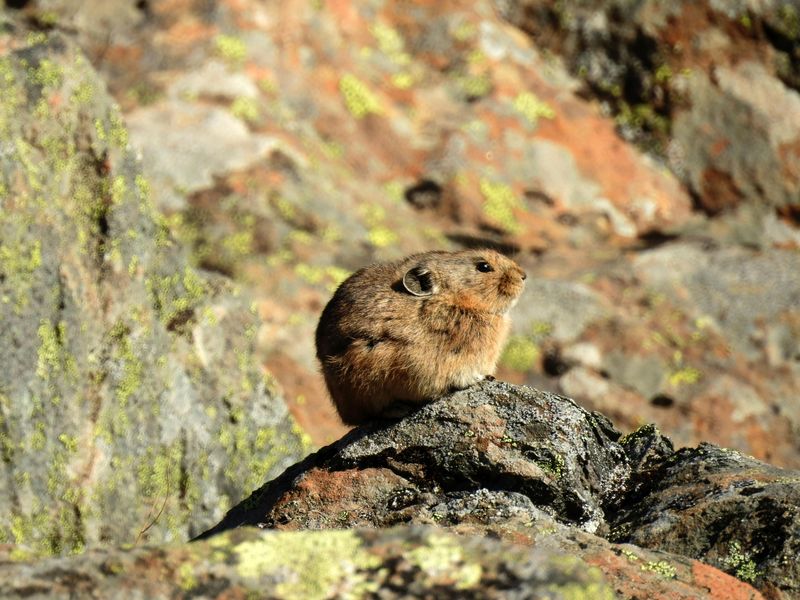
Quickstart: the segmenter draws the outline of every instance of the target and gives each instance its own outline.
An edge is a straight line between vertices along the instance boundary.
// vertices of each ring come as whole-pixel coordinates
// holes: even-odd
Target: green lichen
[[[405,43],[402,37],[398,31],[390,26],[380,23],[375,23],[370,29],[378,44],[380,51],[384,54],[389,57],[391,61],[398,65],[404,66],[411,63],[411,56],[405,50]]]
[[[648,571],[656,573],[667,579],[674,579],[676,576],[676,571],[675,567],[666,561],[649,561],[639,567],[643,571]]]
[[[743,551],[741,544],[737,541],[732,541],[729,546],[728,555],[721,560],[724,567],[729,573],[733,573],[736,577],[747,582],[752,583],[763,574],[758,569],[756,563],[749,552]]]
[[[111,195],[112,201],[115,205],[119,205],[123,203],[127,194],[127,182],[123,176],[119,175],[112,180],[111,189]]]
[[[515,209],[521,208],[521,203],[510,187],[504,183],[481,179],[479,185],[481,193],[484,197],[483,211],[486,216],[510,233],[519,233],[521,228],[514,213]]]
[[[637,562],[640,560],[638,556],[633,552],[629,550],[625,549],[620,549],[620,553],[627,558],[629,562]]]
[[[561,479],[565,465],[565,460],[561,455],[555,454],[548,454],[547,456],[538,458],[535,461],[536,464],[552,477],[556,479]]]
[[[370,114],[378,115],[384,112],[378,99],[365,83],[350,73],[346,73],[340,78],[339,85],[339,90],[342,96],[346,106],[351,115],[357,119],[361,119]]]
[[[75,105],[87,105],[91,102],[95,95],[95,88],[93,84],[89,82],[82,82],[76,86],[70,97],[70,101]]]
[[[182,486],[186,484],[182,466],[183,462],[183,448],[179,439],[171,444],[155,448],[148,448],[145,455],[138,461],[138,466],[136,473],[139,490],[145,505],[149,504],[151,508],[149,512],[148,522],[143,524],[143,528],[157,522],[176,536],[180,535],[181,524],[185,517],[180,508],[175,501]]]
[[[368,242],[373,246],[377,248],[384,248],[396,244],[399,240],[399,238],[393,230],[385,226],[375,226],[369,230],[367,238]]]
[[[565,575],[570,578],[562,583],[556,582],[547,586],[547,590],[552,592],[553,596],[567,600],[613,600],[616,596],[612,588],[606,583],[600,570],[596,567],[590,567],[577,557],[565,555],[550,558],[551,565],[563,575],[554,577],[557,581]]]
[[[537,123],[540,118],[555,119],[555,112],[550,105],[540,99],[534,94],[530,92],[521,92],[515,99],[513,104],[515,109],[529,122],[534,125]]]
[[[29,80],[33,83],[44,88],[55,88],[60,86],[63,78],[63,74],[61,68],[51,60],[47,59],[43,59],[37,67],[29,69]]]
[[[232,114],[241,120],[252,123],[258,121],[260,114],[259,107],[257,102],[255,99],[247,97],[238,97],[232,102],[230,109]]]
[[[501,356],[500,361],[502,365],[519,372],[526,372],[532,369],[537,363],[540,356],[540,350],[533,340],[526,336],[512,336],[509,340]]]
[[[41,240],[30,242],[23,238],[15,236],[10,239],[6,238],[7,244],[0,243],[0,272],[8,282],[6,288],[13,296],[5,295],[0,298],[0,302],[6,303],[13,302],[15,310],[19,315],[28,305],[30,291],[33,284],[33,275],[42,266]]]
[[[78,448],[78,440],[77,436],[72,435],[65,433],[63,433],[58,436],[59,440],[67,451],[67,452],[71,453],[75,453]]]
[[[315,600],[332,597],[345,586],[352,597],[358,597],[366,593],[377,591],[378,583],[371,583],[370,571],[377,569],[381,563],[380,559],[369,554],[363,547],[358,535],[351,531],[326,531],[322,532],[284,532],[258,540],[244,542],[234,547],[233,552],[238,560],[237,570],[240,576],[246,579],[257,579],[266,574],[273,574],[281,577],[274,589],[277,596]]]
[[[683,385],[689,385],[697,383],[702,378],[702,373],[697,369],[693,367],[683,367],[671,373],[668,380],[670,385],[674,387],[679,387]]]
[[[405,90],[410,88],[414,85],[415,81],[414,76],[410,73],[404,71],[396,74],[392,75],[391,79],[392,85],[401,90]]]
[[[240,66],[245,60],[247,56],[247,46],[242,40],[234,36],[221,34],[215,37],[214,43],[217,54],[229,63],[235,66]]]
[[[207,285],[195,270],[186,266],[183,273],[175,273],[169,276],[155,277],[148,277],[145,282],[156,309],[163,323],[168,324],[173,322],[175,318],[192,310],[200,303],[207,293]]]
[[[249,255],[252,251],[254,240],[254,235],[252,231],[244,230],[233,233],[222,240],[222,245],[225,250],[237,258],[242,258]]]
[[[455,588],[461,590],[474,588],[480,583],[483,571],[480,563],[466,560],[462,548],[457,540],[445,535],[432,534],[427,539],[425,544],[408,551],[405,555],[408,561],[425,573],[428,577],[439,578],[445,575],[452,581]]]
[[[190,562],[183,562],[177,570],[178,582],[181,589],[188,592],[198,586],[198,582],[194,572],[194,565]]]
[[[462,95],[471,100],[478,99],[486,96],[492,91],[493,85],[491,78],[487,73],[471,74],[473,73],[466,73],[456,77],[455,82],[458,89]]]
[[[73,378],[77,375],[77,368],[75,360],[65,349],[67,342],[67,335],[66,324],[62,321],[55,326],[46,319],[42,319],[37,332],[40,340],[40,344],[37,353],[38,357],[36,373],[38,377],[46,381],[53,379],[58,375],[65,374]]]
[[[138,354],[134,351],[130,337],[130,330],[123,322],[117,322],[110,332],[111,337],[116,343],[116,357],[120,361],[122,374],[115,385],[115,396],[119,410],[124,409],[128,401],[139,389],[143,380],[144,366]],[[126,429],[127,417],[122,411],[118,416],[118,424],[122,429]]]
[[[127,147],[129,136],[128,132],[124,125],[123,119],[116,108],[111,114],[109,118],[110,124],[109,134],[111,143],[117,148],[124,149]]]

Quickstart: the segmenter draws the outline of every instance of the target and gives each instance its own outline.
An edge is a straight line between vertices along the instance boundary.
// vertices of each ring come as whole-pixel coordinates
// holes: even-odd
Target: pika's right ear
[[[421,297],[433,295],[435,289],[431,271],[425,267],[421,266],[416,266],[405,273],[402,281],[404,289],[415,296]]]

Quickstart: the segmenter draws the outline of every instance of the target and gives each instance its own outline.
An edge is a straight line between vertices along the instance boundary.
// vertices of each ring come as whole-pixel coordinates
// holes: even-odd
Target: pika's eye
[[[476,263],[476,269],[481,272],[485,272],[483,273],[494,271],[493,267],[487,262],[483,261]]]

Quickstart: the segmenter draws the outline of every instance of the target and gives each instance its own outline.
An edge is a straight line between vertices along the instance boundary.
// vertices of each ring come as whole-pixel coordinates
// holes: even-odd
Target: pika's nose
[[[525,271],[521,271],[521,277],[523,281],[527,279],[527,273]]]

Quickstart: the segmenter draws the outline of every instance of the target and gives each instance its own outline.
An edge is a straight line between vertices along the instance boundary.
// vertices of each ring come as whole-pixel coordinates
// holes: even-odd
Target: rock
[[[657,457],[636,469],[627,487],[628,491],[613,519],[615,523],[611,539],[654,549],[665,550],[699,559],[753,584],[774,597],[796,598],[800,593],[800,563],[796,560],[800,549],[800,472],[778,469],[733,451],[702,443],[698,448],[683,449],[671,454],[662,449]],[[651,433],[650,439],[660,440],[657,433]]]
[[[620,448],[614,441],[619,435],[602,416],[590,414],[563,397],[500,383],[485,383],[428,405],[397,424],[381,424],[356,430],[336,444],[323,449],[260,490],[205,535],[243,524],[262,524],[286,528],[324,528],[336,526],[383,526],[404,521],[435,522],[459,512],[466,501],[486,488],[504,492],[490,496],[496,511],[505,505],[509,511],[539,507],[592,533],[606,528],[602,509],[629,474]],[[591,465],[583,465],[579,457],[590,454],[598,460]],[[472,500],[486,504],[480,497]]]
[[[77,552],[100,543],[160,542],[185,539],[217,520],[248,486],[280,471],[300,457],[305,449],[284,404],[252,359],[256,319],[228,281],[196,271],[167,234],[149,199],[149,185],[128,146],[128,132],[105,87],[85,58],[65,36],[27,32],[10,26],[0,34],[0,206],[0,446],[3,458],[0,491],[0,541],[15,544],[15,556]]]
[[[795,544],[797,532],[791,500],[800,494],[800,474],[771,467],[712,446],[674,452],[671,442],[651,426],[623,438],[602,415],[585,411],[564,397],[498,382],[486,382],[430,403],[402,420],[379,422],[356,429],[337,443],[320,450],[252,494],[200,539],[246,524],[283,530],[353,527],[390,527],[399,524],[437,524],[464,533],[494,535],[542,549],[570,554],[600,569],[621,597],[650,597],[656,587],[685,598],[704,597],[699,582],[723,576],[713,568],[694,561],[705,561],[746,580],[751,572],[759,574],[754,580],[763,589],[779,589],[789,597],[798,590],[800,579],[792,573],[785,577],[776,568]],[[748,468],[741,481],[773,481],[779,487],[752,488],[760,493],[756,501],[774,508],[756,523],[736,521],[746,561],[720,560],[702,544],[672,544],[670,536],[658,537],[659,527],[671,526],[677,537],[684,524],[682,510],[688,510],[686,526],[695,529],[698,540],[713,534],[713,523],[733,523],[746,508],[712,491],[726,486],[698,484],[696,498],[709,506],[700,516],[690,511],[691,503],[674,505],[685,484],[672,474],[674,465],[683,465],[686,456],[696,456],[695,470],[706,469],[721,482],[739,467]],[[749,551],[751,538],[761,539],[767,519],[785,511],[775,534],[787,543],[760,554]],[[748,586],[725,579],[733,597],[760,597]],[[649,520],[674,506],[672,520],[650,524]],[[715,458],[718,454],[730,457],[724,465]],[[700,480],[696,472],[688,480]]]
[[[35,564],[16,564],[0,560],[0,593],[4,599],[74,598],[76,594],[89,594],[97,597],[165,599],[179,597],[264,597],[267,589],[270,598],[319,600],[337,597],[417,598],[541,598],[569,600],[579,595],[598,600],[615,599],[615,594],[598,569],[569,556],[547,550],[535,551],[507,542],[475,536],[460,536],[434,527],[417,527],[384,530],[280,532],[265,532],[249,529],[228,532],[203,543],[160,548],[140,548],[128,551],[94,550],[81,557],[45,560]]]
[[[798,27],[800,11],[796,3],[782,1],[723,3],[713,1],[665,3],[649,0],[632,6],[624,0],[557,5],[539,0],[515,3],[495,1],[503,17],[527,31],[536,42],[564,56],[569,66],[614,113],[620,132],[666,160],[708,213],[713,214],[746,202],[771,207],[797,206],[800,193],[800,70],[800,38]]]
[[[156,187],[156,202],[160,209],[173,212],[185,208],[185,195],[212,186],[215,177],[246,168],[267,156],[276,146],[277,142],[265,136],[250,133],[244,122],[221,108],[190,103],[179,99],[170,99],[161,104],[147,107],[132,113],[127,117],[133,144],[142,152],[144,172]]]
[[[513,332],[520,335],[531,335],[536,330],[543,330],[556,341],[563,343],[572,342],[581,335],[588,325],[606,315],[607,311],[600,296],[587,286],[579,283],[538,278],[526,281],[526,288],[518,304],[514,309]]]

